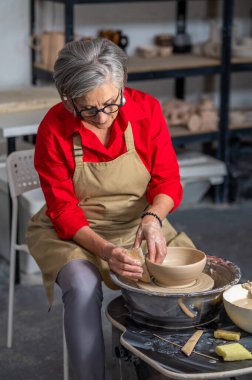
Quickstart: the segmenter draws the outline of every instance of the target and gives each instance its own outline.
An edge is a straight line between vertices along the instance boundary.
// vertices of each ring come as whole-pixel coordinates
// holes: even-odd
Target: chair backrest
[[[17,197],[23,193],[36,188],[40,187],[39,178],[37,173],[34,167],[34,149],[29,149],[31,150],[16,151],[10,154],[7,158],[6,165],[7,169],[7,173],[11,198]]]

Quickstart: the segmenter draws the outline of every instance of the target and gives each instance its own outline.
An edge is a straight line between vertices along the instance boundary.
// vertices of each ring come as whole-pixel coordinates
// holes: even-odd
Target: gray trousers
[[[57,282],[62,291],[62,298],[64,305],[64,323],[66,339],[70,361],[74,370],[76,380],[104,380],[105,376],[105,353],[101,317],[101,309],[103,297],[101,282],[101,276],[97,268],[90,262],[83,260],[73,260],[64,266],[59,273],[57,278]]]

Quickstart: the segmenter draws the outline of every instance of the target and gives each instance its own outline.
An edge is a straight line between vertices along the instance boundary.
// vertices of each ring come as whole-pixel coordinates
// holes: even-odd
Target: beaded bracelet
[[[146,211],[146,212],[143,213],[141,217],[142,218],[143,218],[148,215],[155,217],[159,222],[161,228],[162,226],[162,221],[160,217],[156,214],[155,213]]]

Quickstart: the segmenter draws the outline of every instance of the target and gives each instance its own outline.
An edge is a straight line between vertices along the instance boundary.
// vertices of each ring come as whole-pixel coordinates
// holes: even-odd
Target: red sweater
[[[180,182],[179,169],[175,153],[171,143],[169,132],[158,101],[151,96],[137,90],[126,88],[124,92],[126,103],[120,110],[113,124],[109,141],[107,148],[102,144],[94,133],[84,127],[80,119],[67,111],[62,103],[57,104],[49,110],[40,124],[36,141],[35,156],[35,167],[39,174],[42,189],[44,193],[47,205],[47,212],[60,238],[65,239],[71,239],[80,228],[89,224],[82,210],[78,205],[78,200],[75,195],[72,178],[75,166],[73,156],[73,133],[77,131],[80,133],[85,154],[83,159],[87,162],[103,162],[113,160],[127,151],[124,138],[124,132],[129,121],[131,122],[136,150],[143,163],[151,175],[151,181],[147,189],[146,196],[148,201],[151,205],[156,194],[166,194],[174,200],[174,209],[178,206],[182,198],[182,188]]]

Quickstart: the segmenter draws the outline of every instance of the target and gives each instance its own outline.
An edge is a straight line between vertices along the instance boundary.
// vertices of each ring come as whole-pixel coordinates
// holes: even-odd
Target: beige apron
[[[78,205],[82,208],[91,228],[97,233],[112,243],[128,248],[132,246],[140,220],[141,215],[148,205],[145,194],[151,177],[135,149],[131,125],[130,122],[124,134],[126,143],[126,153],[111,161],[94,163],[90,162],[83,162],[83,150],[79,133],[74,135],[74,150],[75,168],[73,179],[75,193],[79,201]],[[106,285],[113,289],[117,289],[109,277],[109,268],[107,262],[87,251],[71,240],[63,240],[59,238],[49,218],[46,214],[46,205],[30,221],[27,232],[27,238],[29,249],[42,271],[44,284],[50,305],[53,300],[53,287],[59,271],[69,261],[77,259],[85,259],[93,263],[99,270]],[[184,233],[179,233],[165,220],[163,224],[164,235],[169,246],[194,246],[191,241]],[[146,251],[145,242],[142,250]]]

